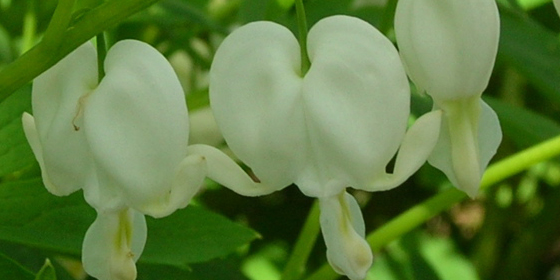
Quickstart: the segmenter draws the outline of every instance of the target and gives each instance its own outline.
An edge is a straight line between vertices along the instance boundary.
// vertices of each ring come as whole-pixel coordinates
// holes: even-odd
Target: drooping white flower
[[[240,28],[227,37],[217,51],[210,72],[210,101],[216,120],[229,146],[238,157],[249,166],[264,184],[279,189],[295,183],[305,195],[319,198],[321,207],[321,224],[327,247],[327,256],[333,268],[351,279],[363,279],[372,262],[372,253],[364,237],[365,231],[364,222],[356,201],[344,191],[348,186],[369,191],[386,190],[399,185],[423,164],[436,143],[440,122],[440,112],[434,112],[419,119],[407,133],[406,128],[409,115],[409,86],[397,52],[389,40],[368,23],[353,17],[336,16],[322,19],[308,33],[308,49],[311,67],[305,75],[301,73],[300,49],[297,40],[289,30],[282,26],[269,22],[251,23]],[[387,174],[384,169],[401,145],[393,174]]]
[[[442,109],[444,113],[440,138],[429,160],[430,164],[443,171],[454,185],[472,197],[477,194],[483,172],[501,142],[501,131],[498,119],[494,111],[479,98],[488,84],[496,56],[499,37],[499,18],[497,6],[494,0],[400,0],[398,4],[395,17],[395,30],[400,53],[409,76],[420,91],[424,91],[434,99],[434,109]]]
[[[98,83],[96,51],[92,44],[86,43],[34,80],[32,96],[33,115],[23,114],[23,124],[27,138],[40,165],[44,184],[51,193],[62,197],[82,188],[86,201],[97,210],[97,218],[85,235],[82,258],[87,273],[101,280],[136,279],[135,262],[141,254],[146,240],[147,232],[144,214],[159,217],[167,216],[177,209],[185,207],[201,186],[205,175],[236,190],[241,186],[243,194],[250,195],[255,184],[232,160],[215,148],[203,145],[188,146],[189,126],[184,93],[174,72],[164,57],[149,45],[132,39],[116,43],[108,52],[104,63],[105,77]],[[259,193],[266,192],[267,188],[258,186]]]

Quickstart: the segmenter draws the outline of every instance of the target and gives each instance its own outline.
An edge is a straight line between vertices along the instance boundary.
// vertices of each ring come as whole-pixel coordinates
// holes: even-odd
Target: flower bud
[[[408,74],[417,87],[437,100],[452,100],[474,96],[480,96],[488,84],[496,56],[499,38],[499,18],[497,6],[494,0],[400,0],[398,4],[395,16],[395,32],[401,56]]]
[[[479,99],[488,84],[497,53],[499,37],[499,18],[497,5],[494,0],[400,0],[398,4],[395,17],[395,30],[401,56],[408,74],[419,90],[433,97],[434,109],[441,109],[444,113],[441,132],[438,142],[429,159],[430,164],[443,171],[454,185],[472,197],[477,194],[483,172],[492,156],[495,154],[501,140],[501,131],[497,117],[493,110]]]

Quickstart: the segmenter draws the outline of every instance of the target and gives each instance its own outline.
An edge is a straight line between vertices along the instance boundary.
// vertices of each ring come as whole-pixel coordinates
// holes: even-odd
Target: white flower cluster
[[[147,237],[144,215],[162,217],[188,205],[206,176],[243,195],[264,195],[295,183],[305,195],[319,198],[321,211],[320,222],[330,264],[338,272],[353,280],[364,279],[374,259],[366,241],[364,220],[356,200],[345,191],[347,187],[369,191],[383,191],[399,186],[426,161],[444,172],[455,186],[474,197],[478,190],[482,174],[501,141],[501,132],[496,114],[480,98],[489,81],[496,55],[499,35],[498,11],[494,0],[400,0],[396,11],[395,28],[400,53],[385,36],[365,21],[350,16],[332,16],[319,21],[309,31],[307,45],[311,65],[308,73],[301,73],[301,57],[299,43],[288,29],[272,22],[256,22],[245,25],[228,36],[217,51],[210,71],[210,102],[218,125],[231,150],[251,168],[261,183],[255,183],[231,159],[215,148],[204,145],[188,145],[189,124],[184,95],[177,77],[164,57],[147,44],[131,40],[121,41],[110,49],[104,63],[106,75],[98,82],[96,51],[90,43],[85,44],[35,80],[33,88],[33,116],[25,113],[23,120],[26,135],[40,165],[45,186],[55,195],[67,195],[82,188],[86,200],[97,212],[97,218],[85,235],[82,260],[87,273],[101,280],[136,278],[135,262],[141,254]],[[410,91],[407,73],[418,89],[434,98],[434,110],[420,117],[407,131],[410,110]],[[396,154],[394,170],[387,174],[386,167]]]

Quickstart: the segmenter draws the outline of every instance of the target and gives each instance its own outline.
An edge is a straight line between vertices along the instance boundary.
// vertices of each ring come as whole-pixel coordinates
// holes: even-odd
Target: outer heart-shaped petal
[[[121,191],[129,206],[139,209],[154,202],[167,201],[178,166],[187,155],[188,123],[188,116],[184,94],[177,78],[170,65],[160,53],[147,44],[131,40],[119,41],[109,50],[104,64],[106,74],[96,90],[86,98],[83,116],[84,128],[95,163],[100,186],[104,188],[117,188]],[[91,197],[90,201],[97,200]]]
[[[418,87],[437,99],[454,99],[480,95],[487,86],[494,63],[497,51],[499,36],[499,19],[497,6],[494,0],[400,0],[398,4],[395,16],[395,29],[398,45],[408,73],[411,78]]]
[[[404,134],[409,110],[409,92],[408,83],[397,53],[391,42],[369,24],[359,19],[345,16],[333,16],[320,21],[310,30],[308,38],[308,49],[311,65],[309,72],[302,78],[300,71],[300,55],[297,40],[287,29],[277,24],[265,22],[251,23],[235,31],[225,40],[215,56],[210,75],[210,92],[211,104],[218,124],[231,148],[241,160],[250,166],[263,183],[281,188],[295,182],[306,195],[320,197],[337,195],[347,186],[362,187],[375,177],[384,174],[385,166],[395,153]]]
[[[258,22],[248,24],[237,30],[225,39],[216,53],[210,72],[210,91],[211,105],[218,124],[230,147],[241,160],[250,166],[262,181],[279,189],[293,183],[305,162],[305,126],[303,122],[304,115],[301,100],[300,56],[298,44],[290,31],[280,25],[269,22]]]
[[[47,71],[34,80],[33,86],[32,103],[34,111],[34,128],[28,125],[26,127],[26,134],[29,138],[31,130],[36,129],[36,143],[40,143],[40,153],[37,145],[32,145],[37,158],[41,165],[44,178],[51,183],[46,185],[49,191],[56,195],[67,195],[83,187],[85,179],[92,173],[92,164],[90,152],[85,142],[85,135],[82,131],[76,130],[76,126],[81,126],[80,120],[76,118],[80,110],[77,105],[81,97],[93,91],[97,84],[97,70],[96,53],[94,48],[91,44],[87,43],[77,49]]]

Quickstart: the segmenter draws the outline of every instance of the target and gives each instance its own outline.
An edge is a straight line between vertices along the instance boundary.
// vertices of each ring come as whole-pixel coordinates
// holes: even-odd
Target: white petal
[[[557,12],[559,15],[560,17],[560,0],[553,0],[553,3],[555,7]]]
[[[498,9],[494,0],[400,0],[398,4],[395,16],[395,29],[398,45],[409,75],[415,84],[437,99],[454,99],[480,95],[487,86],[496,56],[499,38],[499,22]]]
[[[449,121],[445,114],[442,123],[442,128],[440,132],[440,138],[428,160],[430,164],[444,172],[450,181],[458,188],[464,191],[471,197],[475,197],[478,191],[480,180],[490,160],[496,152],[501,141],[502,137],[499,121],[495,112],[484,102],[480,99],[480,115],[477,126],[478,128],[476,140],[472,145],[475,147],[474,154],[468,152],[467,148],[455,147],[458,151],[454,159],[453,145],[459,145],[452,142],[449,127]],[[478,169],[473,171],[471,167],[464,167],[464,165],[474,164]],[[467,158],[477,158],[476,162],[467,160]],[[474,136],[466,134],[467,141]]]
[[[137,210],[141,211],[142,213],[150,215],[156,218],[167,216],[174,212],[175,210],[183,208],[187,206],[203,184],[207,171],[206,160],[203,156],[197,155],[189,155],[179,164],[178,168],[169,191],[158,197],[152,198],[149,202],[138,206]]]
[[[83,131],[78,129],[81,125],[80,98],[89,93],[97,86],[97,65],[95,48],[89,43],[85,43],[54,66],[39,76],[34,80],[32,94],[32,103],[39,144],[42,148],[42,171],[50,180],[52,186],[49,190],[58,195],[66,195],[85,186],[86,177],[91,176],[92,166],[91,159]]]
[[[298,75],[300,64],[297,41],[287,29],[277,24],[262,22],[249,24],[232,33],[224,42],[218,51],[211,69],[210,96],[214,114],[227,142],[236,155],[251,168],[263,183],[274,188],[280,188],[295,182],[306,195],[319,197],[336,195],[349,185],[362,185],[384,172],[385,165],[392,158],[405,131],[409,108],[409,92],[408,83],[397,52],[388,39],[365,21],[346,16],[335,16],[321,20],[310,30],[308,50],[312,64],[310,70],[302,80]]]
[[[327,257],[330,264],[337,273],[342,274],[353,280],[364,279],[373,261],[373,256],[370,248],[365,239],[365,227],[362,215],[359,207],[355,199],[350,195],[345,192],[332,197],[319,198],[321,212],[320,216],[321,228],[327,248]]]
[[[440,129],[442,121],[442,114],[441,110],[436,110],[421,116],[407,132],[402,143],[396,158],[393,174],[388,174],[375,179],[369,187],[360,189],[371,191],[376,191],[387,190],[399,186],[424,164],[432,152],[439,138]]]
[[[346,187],[350,185],[358,188],[370,182],[372,178],[384,173],[386,165],[394,155],[405,132],[409,111],[409,85],[397,51],[389,40],[370,24],[357,18],[346,16],[333,16],[321,20],[311,28],[308,38],[308,45],[311,67],[304,79],[303,94],[308,140],[308,165],[295,183],[309,196],[330,196],[339,193]]]
[[[261,181],[277,189],[284,187],[292,183],[305,162],[305,133],[303,107],[301,98],[300,55],[297,41],[288,29],[277,24],[269,22],[254,22],[237,29],[223,41],[214,58],[210,73],[210,101],[217,122],[229,146],[239,159],[251,167]]]
[[[199,144],[197,145],[190,145],[188,151],[189,155],[199,155],[204,158],[207,169],[207,176],[211,179],[228,188],[242,195],[249,196],[256,196],[265,195],[278,190],[278,189],[266,185],[262,183],[257,183],[252,180],[247,173],[228,156],[216,148],[206,145]]]
[[[147,235],[147,229],[145,219],[143,215],[131,209],[125,209],[118,212],[98,212],[98,216],[86,233],[82,249],[82,261],[85,270],[88,274],[101,280],[132,280],[136,279],[136,271],[135,262],[140,256],[144,247]]]
[[[43,152],[42,148],[36,128],[34,117],[27,113],[25,111],[22,116],[22,122],[25,135],[40,166],[42,175],[42,179],[47,190],[52,193],[59,196],[66,195],[78,189],[79,188],[72,188],[68,190],[61,190],[51,183],[51,181],[46,171],[46,170],[43,158]]]
[[[167,60],[156,50],[147,44],[132,40],[125,40],[117,43],[109,51],[104,65],[106,75],[96,90],[87,98],[84,113],[84,127],[98,173],[99,183],[102,187],[117,188],[133,208],[140,208],[150,205],[168,195],[178,166],[186,156],[188,133],[188,115],[183,91],[176,76]]]

